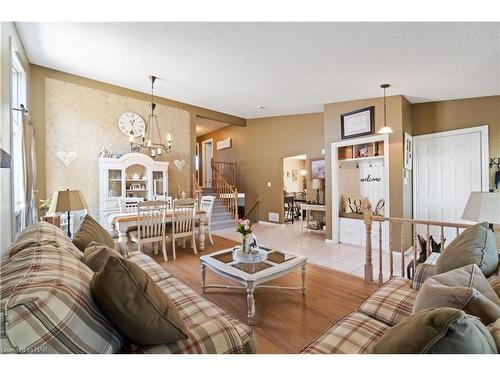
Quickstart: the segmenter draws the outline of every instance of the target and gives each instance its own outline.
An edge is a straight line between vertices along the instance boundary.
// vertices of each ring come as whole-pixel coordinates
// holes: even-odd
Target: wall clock
[[[131,132],[134,137],[141,136],[145,134],[145,123],[141,116],[135,113],[131,112],[125,112],[119,117],[118,122],[119,129],[127,136],[130,136]]]

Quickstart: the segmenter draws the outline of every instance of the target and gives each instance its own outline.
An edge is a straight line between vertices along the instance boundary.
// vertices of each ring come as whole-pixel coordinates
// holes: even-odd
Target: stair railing
[[[243,216],[243,220],[247,219],[249,216],[254,210],[260,202],[260,198],[258,199],[257,199],[247,212],[246,211],[244,218]]]
[[[212,159],[211,161],[212,171],[215,171],[219,173],[229,184],[233,186],[237,186],[236,177],[236,163],[234,162],[230,162],[216,161]]]
[[[229,183],[224,177],[217,169],[213,169],[212,172],[213,181],[212,186],[213,189],[221,200],[223,204],[226,208],[229,213],[233,216],[235,220],[238,220],[238,193],[237,188]]]
[[[389,258],[389,279],[399,272],[395,268],[394,256],[399,252],[400,264],[399,276],[403,277],[408,276],[408,270],[405,274],[405,253],[410,249],[412,250],[413,266],[415,271],[419,256],[417,253],[417,226],[424,226],[426,233],[426,256],[428,257],[432,252],[429,239],[430,237],[431,227],[439,227],[441,251],[444,250],[445,236],[445,228],[453,228],[458,237],[461,229],[465,229],[471,226],[470,224],[420,220],[377,216],[373,214],[370,203],[364,202],[363,216],[366,233],[365,254],[364,277],[366,282],[373,282],[372,245],[372,228],[379,232],[375,234],[375,239],[378,239],[378,281],[379,285],[384,284],[384,259]],[[388,232],[388,244],[386,244],[387,252],[382,251],[384,247],[383,240],[383,224],[387,222]],[[411,227],[411,238],[412,246],[407,248],[408,242],[405,236],[406,225]],[[399,226],[400,235],[399,244],[396,244],[397,239],[392,238],[395,227]]]
[[[202,196],[202,190],[200,186],[197,178],[195,173],[193,173],[192,176],[192,185],[193,197],[197,202],[198,206],[200,205]]]

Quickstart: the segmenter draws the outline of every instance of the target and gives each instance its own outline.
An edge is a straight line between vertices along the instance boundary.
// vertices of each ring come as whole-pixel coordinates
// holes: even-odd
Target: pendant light
[[[156,76],[151,75],[149,78],[151,82],[151,93],[150,112],[146,126],[145,132],[142,135],[142,144],[137,144],[133,143],[132,135],[130,138],[132,150],[145,151],[149,153],[153,158],[161,155],[165,152],[169,153],[172,149],[172,138],[171,133],[167,133],[167,140],[166,144],[162,142],[162,139],[157,115],[155,113],[156,104],[154,102],[154,84],[157,78]],[[156,136],[156,142],[154,139]]]
[[[388,134],[393,133],[393,132],[392,128],[387,125],[386,116],[387,109],[386,98],[386,89],[391,86],[388,84],[383,84],[380,86],[383,90],[384,94],[383,100],[384,106],[384,124],[382,128],[378,130],[378,133],[381,134]]]

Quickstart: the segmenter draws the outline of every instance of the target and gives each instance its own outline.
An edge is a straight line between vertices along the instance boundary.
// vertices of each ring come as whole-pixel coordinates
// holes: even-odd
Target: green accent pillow
[[[374,354],[423,354],[427,353],[440,354],[497,354],[497,349],[494,340],[491,334],[478,318],[468,315],[463,311],[451,308],[440,308],[436,309],[428,309],[420,312],[389,329],[374,346],[371,351]]]
[[[488,227],[488,224],[484,222],[475,225],[465,230],[458,236],[447,246],[439,257],[436,263],[436,274],[442,273],[471,264],[477,264],[485,276],[488,277],[494,273],[498,267],[499,258],[495,235]]]
[[[100,272],[104,267],[110,256],[116,257],[123,258],[117,251],[107,246],[93,241],[85,248],[83,258],[83,262],[91,269],[95,272]]]
[[[477,265],[472,264],[467,266],[444,273],[433,276],[426,280],[420,289],[416,297],[413,307],[413,314],[429,308],[446,307],[450,307],[462,310],[468,314],[476,316],[486,325],[491,323],[500,318],[500,300]]]
[[[187,339],[186,328],[174,304],[154,282],[148,274],[135,264],[123,258],[110,257],[101,272],[95,273],[91,281],[90,287],[96,301],[101,310],[119,331],[132,342],[138,345],[152,345],[167,344]]]
[[[115,242],[111,236],[97,221],[87,214],[84,219],[79,229],[74,236],[72,243],[81,251],[84,252],[85,248],[92,242],[96,242],[107,246],[113,249],[115,248]]]

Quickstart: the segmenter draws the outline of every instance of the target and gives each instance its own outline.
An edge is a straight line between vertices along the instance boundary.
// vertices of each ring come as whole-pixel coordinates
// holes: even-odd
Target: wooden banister
[[[260,202],[260,198],[256,200],[248,211],[246,212],[244,218],[243,216],[243,220],[247,219],[249,216],[257,206]]]
[[[441,246],[441,250],[444,250],[444,228],[455,228],[457,236],[460,232],[460,229],[465,229],[471,226],[470,224],[445,222],[399,218],[377,216],[373,215],[370,204],[366,201],[363,206],[363,216],[366,234],[364,276],[366,282],[373,282],[372,245],[372,228],[374,222],[379,222],[378,229],[378,254],[379,258],[378,267],[378,284],[384,283],[383,256],[389,256],[389,271],[391,279],[394,275],[394,262],[393,239],[394,225],[399,225],[400,229],[400,246],[399,250],[400,258],[400,276],[405,277],[405,254],[407,249],[405,249],[405,235],[404,233],[405,225],[411,225],[411,238],[409,239],[413,248],[412,255],[414,267],[414,275],[418,258],[417,243],[417,225],[422,225],[426,227],[427,243],[430,236],[430,226],[438,227],[440,231]],[[389,246],[388,253],[383,252],[383,223],[387,223],[389,236],[388,241]],[[429,255],[431,250],[428,243],[424,251]]]
[[[231,162],[217,161],[212,159],[211,163],[212,171],[216,171],[220,175],[232,186],[237,186],[236,179],[236,162]]]
[[[226,208],[233,216],[235,220],[238,220],[238,192],[237,188],[233,185],[231,185],[219,171],[219,170],[213,167],[212,173],[213,180],[212,187],[219,197]]]

